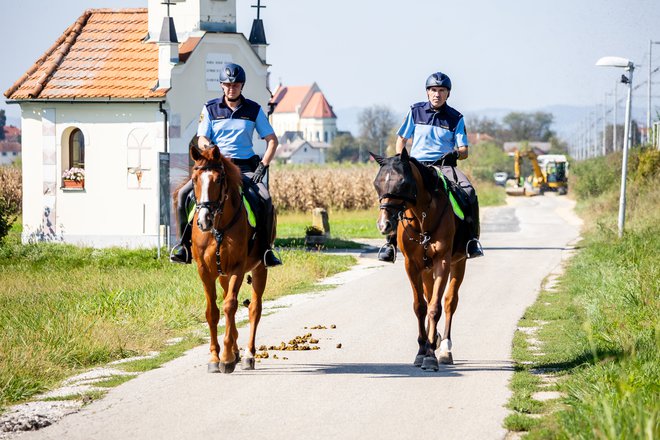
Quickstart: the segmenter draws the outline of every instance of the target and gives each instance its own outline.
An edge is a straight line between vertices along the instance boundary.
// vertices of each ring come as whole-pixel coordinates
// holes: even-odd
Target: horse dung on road
[[[451,333],[451,324],[458,302],[458,292],[465,273],[466,261],[465,249],[468,238],[466,227],[453,213],[447,193],[429,185],[438,180],[433,169],[422,164],[410,156],[404,148],[401,154],[387,158],[370,153],[380,166],[374,185],[379,197],[380,208],[377,226],[382,234],[397,233],[397,243],[405,258],[405,267],[413,292],[413,307],[417,318],[419,334],[418,339],[419,348],[413,365],[426,370],[438,371],[440,363],[453,364]],[[445,327],[440,341],[437,327],[441,314],[441,302],[448,280],[449,284],[444,297]],[[439,356],[434,355],[436,348],[440,348]]]

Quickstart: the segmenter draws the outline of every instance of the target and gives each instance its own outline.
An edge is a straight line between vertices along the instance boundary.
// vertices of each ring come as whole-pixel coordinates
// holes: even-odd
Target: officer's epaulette
[[[447,113],[457,118],[458,119],[462,118],[463,116],[459,111],[448,105],[445,105]]]
[[[417,108],[425,106],[428,102],[429,101],[423,101],[425,102],[421,102],[415,103],[411,105],[411,109],[413,108]]]

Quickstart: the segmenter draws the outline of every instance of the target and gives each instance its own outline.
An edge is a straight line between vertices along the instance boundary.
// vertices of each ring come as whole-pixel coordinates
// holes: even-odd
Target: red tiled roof
[[[7,140],[16,140],[21,133],[21,129],[17,127],[13,126],[4,126],[3,129],[6,141]]]
[[[314,94],[305,108],[301,115],[301,118],[337,118],[328,102],[322,92],[319,91]]]
[[[148,14],[146,8],[132,9],[89,9],[75,23],[71,25],[34,65],[10,88],[5,93],[6,98],[18,100],[27,99],[106,98],[149,98],[165,96],[168,89],[156,89],[158,76],[158,47],[156,43],[143,41],[148,33]]]
[[[495,139],[494,137],[488,134],[484,133],[475,133],[469,132],[468,135],[468,144],[473,145],[481,142],[494,141]]]
[[[276,113],[291,113],[300,111],[300,107],[313,86],[287,86],[287,87],[279,87],[271,101],[277,104],[274,111]]]

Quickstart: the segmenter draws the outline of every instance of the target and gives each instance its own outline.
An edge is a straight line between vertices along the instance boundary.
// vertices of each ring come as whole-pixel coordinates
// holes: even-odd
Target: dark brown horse
[[[438,184],[436,171],[411,158],[405,149],[400,155],[388,158],[372,155],[381,167],[374,182],[380,201],[380,212],[377,225],[382,234],[397,233],[397,242],[405,258],[405,268],[413,290],[413,308],[417,317],[419,334],[418,339],[419,348],[413,364],[426,370],[438,371],[439,363],[453,364],[451,336],[452,319],[458,303],[458,292],[464,276],[466,263],[465,246],[468,239],[461,222],[453,213],[450,201],[445,191],[430,187],[432,182]],[[440,341],[437,327],[441,314],[441,303],[444,293],[445,327]],[[436,359],[435,349],[440,347],[440,354]]]
[[[192,145],[190,154],[195,163],[192,175],[195,196],[197,203],[193,223],[192,244],[192,254],[198,268],[199,275],[203,283],[206,297],[206,316],[210,331],[210,360],[208,366],[208,372],[232,373],[241,358],[237,343],[238,333],[234,317],[238,307],[238,294],[246,273],[251,272],[252,295],[249,307],[250,333],[247,347],[242,363],[243,369],[255,369],[255,337],[262,310],[262,297],[267,281],[267,270],[263,262],[255,229],[250,226],[243,202],[240,170],[228,159],[222,156],[217,147],[202,150]],[[225,333],[222,352],[216,335],[220,312],[216,303],[216,281],[218,277],[223,291],[223,308],[225,319]]]

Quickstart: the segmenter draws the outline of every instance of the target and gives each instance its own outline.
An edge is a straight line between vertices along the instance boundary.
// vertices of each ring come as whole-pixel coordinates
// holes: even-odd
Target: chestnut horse
[[[405,267],[413,292],[413,307],[418,323],[418,340],[419,348],[413,365],[423,369],[437,371],[440,363],[453,364],[451,336],[452,319],[457,307],[459,288],[463,280],[466,264],[465,250],[468,237],[460,220],[454,215],[448,195],[444,190],[429,187],[431,182],[438,183],[436,171],[411,158],[405,148],[400,155],[385,158],[370,153],[381,166],[374,182],[380,201],[380,210],[377,226],[382,234],[397,233],[397,243],[405,258]],[[444,291],[445,328],[440,342],[437,327],[441,314],[441,303]],[[436,359],[435,349],[439,347],[441,352]],[[448,280],[449,285],[445,293]]]
[[[232,373],[241,359],[237,343],[238,333],[234,317],[238,307],[238,294],[246,273],[251,272],[252,293],[249,308],[250,334],[246,351],[242,361],[243,369],[255,369],[255,337],[262,310],[262,297],[267,281],[267,270],[264,265],[255,229],[250,226],[243,204],[241,172],[238,167],[221,154],[217,146],[203,150],[191,145],[190,154],[195,163],[192,175],[195,198],[197,202],[193,223],[197,225],[192,231],[192,254],[205,290],[206,302],[206,317],[210,331],[210,359],[207,372]],[[217,335],[217,327],[220,315],[216,300],[216,281],[218,277],[223,291],[223,308],[225,319],[225,334],[221,353]]]

